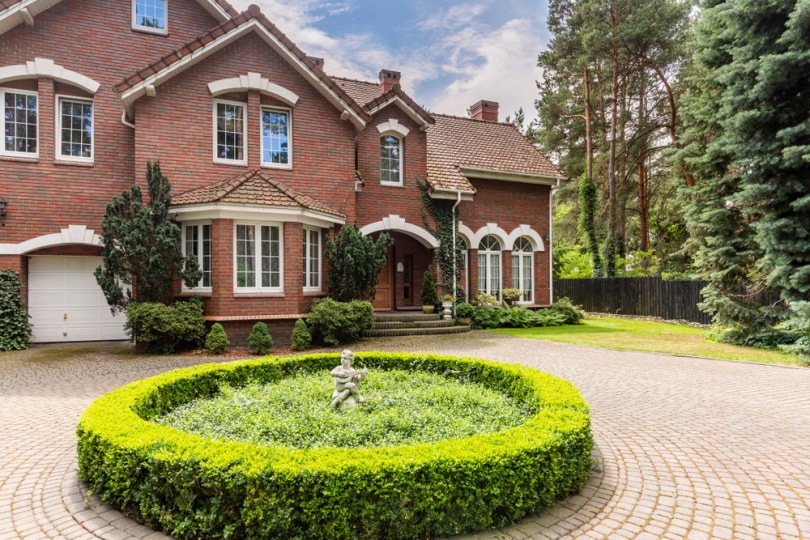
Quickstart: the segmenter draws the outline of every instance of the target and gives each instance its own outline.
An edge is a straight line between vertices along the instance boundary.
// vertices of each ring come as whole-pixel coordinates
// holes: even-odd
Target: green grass
[[[534,412],[518,405],[506,395],[473,383],[460,383],[435,374],[398,371],[374,371],[360,386],[366,402],[356,407],[333,409],[329,407],[335,381],[327,374],[310,374],[288,378],[272,384],[254,384],[239,389],[223,386],[218,394],[210,398],[192,401],[155,420],[159,424],[168,425],[185,432],[221,440],[237,441],[273,447],[298,448],[349,447],[353,448],[407,445],[467,437],[519,426]]]
[[[775,364],[785,364],[804,365],[797,357],[779,351],[737,346],[706,340],[706,329],[685,325],[620,318],[599,317],[585,319],[582,325],[520,329],[497,329],[492,332],[514,336],[614,349],[643,351],[712,358],[748,361]]]

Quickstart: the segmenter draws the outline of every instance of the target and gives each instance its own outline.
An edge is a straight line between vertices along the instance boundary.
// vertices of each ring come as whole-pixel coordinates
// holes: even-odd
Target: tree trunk
[[[583,70],[584,100],[585,131],[586,145],[586,173],[589,178],[593,178],[593,159],[591,115],[590,90],[589,71],[587,65]]]

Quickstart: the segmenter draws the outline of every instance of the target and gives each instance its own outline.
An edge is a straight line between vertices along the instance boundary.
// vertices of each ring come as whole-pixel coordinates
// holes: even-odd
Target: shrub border
[[[588,408],[577,389],[567,381],[527,367],[469,358],[395,353],[366,352],[355,355],[359,364],[369,368],[435,372],[457,380],[472,380],[508,394],[520,402],[531,404],[537,412],[521,426],[493,433],[433,443],[369,449],[326,449],[292,450],[212,440],[153,423],[148,420],[196,397],[212,395],[222,382],[236,387],[254,382],[270,382],[302,372],[329,370],[339,361],[339,354],[317,354],[203,365],[179,369],[124,386],[95,400],[83,414],[77,427],[79,474],[104,501],[140,517],[144,522],[179,538],[414,538],[470,532],[508,523],[552,505],[555,500],[578,492],[592,471],[592,441]]]

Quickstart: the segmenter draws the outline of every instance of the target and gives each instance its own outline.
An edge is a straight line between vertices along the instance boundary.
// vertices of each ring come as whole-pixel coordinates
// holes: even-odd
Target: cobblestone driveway
[[[356,349],[419,350],[522,363],[568,379],[578,386],[590,405],[600,467],[581,494],[509,528],[462,537],[466,539],[623,538],[668,538],[791,539],[810,538],[810,369],[773,366],[597,349],[474,332],[453,337],[377,340]],[[120,385],[173,368],[211,360],[185,357],[142,358],[126,353],[119,344],[40,347],[0,356],[0,539],[74,538],[79,539],[166,538],[83,496],[75,471],[75,423],[92,399]]]

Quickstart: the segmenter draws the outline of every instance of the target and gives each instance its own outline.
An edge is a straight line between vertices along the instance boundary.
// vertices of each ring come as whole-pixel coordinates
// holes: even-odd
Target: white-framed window
[[[183,229],[183,250],[184,256],[191,255],[195,257],[202,272],[202,276],[194,290],[210,291],[212,286],[212,247],[211,224],[184,224]],[[184,291],[186,288],[185,283],[183,285]]]
[[[478,247],[478,292],[482,292],[490,294],[500,299],[501,287],[501,244],[495,236],[487,235],[481,241]]]
[[[0,118],[0,128],[2,128],[3,137],[2,154],[11,156],[32,157],[38,157],[38,94],[34,92],[12,89],[0,89],[0,96],[3,107],[3,114]]]
[[[512,287],[521,290],[522,294],[519,302],[529,303],[533,302],[533,296],[534,284],[533,280],[534,258],[532,244],[527,238],[521,237],[515,241],[512,251]]]
[[[246,123],[245,119],[246,107],[245,103],[215,100],[213,109],[214,123],[214,162],[245,165],[247,163],[246,146]]]
[[[402,148],[402,139],[390,134],[381,135],[380,142],[380,153],[381,183],[391,185],[403,185]]]
[[[94,156],[93,117],[93,101],[85,99],[63,96],[57,98],[57,153],[58,159],[81,161],[92,161]]]
[[[303,233],[304,290],[313,291],[321,291],[321,232],[317,229],[304,228]]]
[[[264,166],[286,168],[290,168],[292,163],[292,149],[291,145],[292,135],[291,115],[290,110],[266,107],[262,107],[261,112],[261,164]]]
[[[281,227],[277,225],[251,224],[235,224],[235,287],[237,292],[248,292],[252,291],[269,292],[282,292],[283,272]]]
[[[168,33],[167,17],[168,0],[132,0],[132,28],[138,30],[165,35]]]

